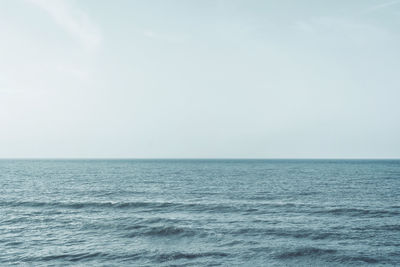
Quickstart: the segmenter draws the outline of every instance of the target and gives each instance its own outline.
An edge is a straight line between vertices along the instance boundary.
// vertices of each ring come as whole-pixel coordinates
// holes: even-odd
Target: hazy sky
[[[400,1],[366,0],[243,1],[229,0],[202,0],[116,1],[0,0],[0,157],[94,157],[219,158],[354,158],[400,158]]]

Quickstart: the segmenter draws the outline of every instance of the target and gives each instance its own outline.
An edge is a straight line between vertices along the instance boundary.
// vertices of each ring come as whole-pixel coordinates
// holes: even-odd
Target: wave
[[[374,231],[400,231],[400,225],[398,224],[387,224],[389,225],[385,225],[375,226],[370,225],[363,227],[353,227],[352,230],[365,231],[373,230]]]
[[[331,232],[323,231],[320,229],[303,229],[293,230],[285,228],[244,228],[237,230],[227,233],[237,236],[245,235],[256,236],[262,235],[264,236],[268,236],[287,237],[292,238],[317,240],[330,239],[342,239],[342,234],[335,232]]]
[[[198,253],[182,252],[160,253],[151,255],[148,250],[141,253],[132,253],[134,254],[126,253],[106,253],[98,252],[88,253],[90,252],[82,253],[68,253],[52,255],[42,256],[36,256],[24,257],[20,259],[23,263],[46,262],[56,261],[59,263],[63,261],[66,262],[86,262],[100,260],[98,261],[111,260],[118,260],[122,262],[131,261],[135,262],[137,260],[142,257],[156,262],[164,262],[177,260],[184,259],[190,260],[198,258],[210,257],[215,258],[227,257],[230,254],[223,252],[204,252]]]
[[[6,207],[45,208],[81,209],[93,208],[127,209],[147,208],[152,211],[157,210],[162,210],[166,208],[173,208],[175,212],[179,210],[183,211],[196,212],[221,213],[234,213],[243,212],[247,214],[256,214],[273,213],[272,209],[266,210],[264,208],[289,208],[303,206],[306,204],[281,202],[259,203],[254,204],[252,203],[199,203],[172,202],[142,201],[120,202],[80,202],[74,201],[70,202],[56,201],[0,201],[0,206]]]
[[[342,255],[344,256],[335,257],[331,260],[336,261],[342,263],[357,263],[361,264],[366,263],[380,263],[381,261],[381,260],[374,258],[366,256],[354,256]]]
[[[275,258],[282,260],[288,260],[300,258],[308,258],[314,260],[319,257],[324,259],[324,261],[334,263],[350,264],[381,263],[389,263],[389,261],[385,261],[382,259],[361,255],[345,255],[341,254],[338,250],[332,249],[325,249],[314,247],[304,247],[300,248],[295,248],[297,249],[282,252],[275,255]]]
[[[391,216],[400,215],[400,211],[384,210],[373,210],[354,208],[334,208],[336,209],[319,210],[311,212],[311,213],[316,214],[339,215],[358,216],[368,216],[372,217],[385,216]]]
[[[141,201],[133,202],[53,202],[31,201],[1,201],[0,206],[11,207],[45,207],[68,208],[74,209],[91,208],[127,208],[150,207],[156,207],[160,208],[173,206],[177,203],[163,202],[139,202]]]
[[[196,234],[198,232],[194,229],[181,227],[171,226],[162,226],[148,227],[142,226],[144,227],[139,227],[138,226],[137,231],[130,233],[125,236],[130,238],[140,236],[153,236],[157,237],[176,236],[192,236]],[[138,229],[141,228],[141,230]]]
[[[400,231],[400,225],[398,224],[396,225],[385,225],[378,227],[376,227],[377,230],[390,231]]]
[[[216,258],[225,257],[229,256],[229,254],[222,252],[212,252],[194,253],[174,252],[170,253],[167,253],[161,254],[156,257],[157,261],[162,262],[174,260],[185,259],[194,259],[204,257],[211,257]]]
[[[93,253],[75,253],[77,254],[69,253],[62,254],[36,257],[29,257],[23,258],[23,261],[28,262],[43,261],[47,262],[48,261],[58,260],[62,260],[74,262],[81,261],[89,260],[95,258],[101,258],[107,255],[99,252],[95,252]]]
[[[276,254],[276,258],[281,259],[290,259],[295,258],[308,256],[312,257],[325,255],[329,255],[337,253],[337,250],[331,249],[324,249],[313,247],[301,247],[303,248],[299,248],[295,249]]]

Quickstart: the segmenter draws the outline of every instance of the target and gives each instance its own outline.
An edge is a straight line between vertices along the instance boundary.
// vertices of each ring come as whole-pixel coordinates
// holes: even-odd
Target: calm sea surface
[[[83,266],[292,266],[400,265],[400,160],[146,160],[0,160],[0,265],[62,266],[66,265]]]

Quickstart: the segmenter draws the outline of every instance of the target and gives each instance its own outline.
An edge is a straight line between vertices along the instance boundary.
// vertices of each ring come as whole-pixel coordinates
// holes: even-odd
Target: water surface
[[[320,266],[400,265],[400,160],[0,160],[0,265],[25,264],[36,266],[78,265],[115,266]]]

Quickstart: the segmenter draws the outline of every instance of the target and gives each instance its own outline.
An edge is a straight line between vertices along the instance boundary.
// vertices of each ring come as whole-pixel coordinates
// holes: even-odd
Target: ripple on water
[[[380,161],[244,160],[195,160],[185,161],[177,160],[53,161],[0,161],[0,266],[16,265],[43,266],[205,266],[360,266],[368,264],[400,266],[400,208],[399,180],[400,161]]]

